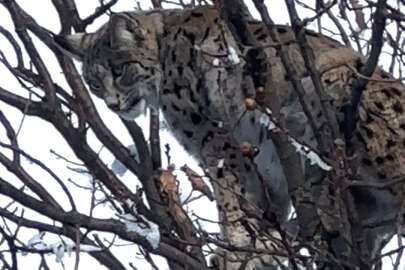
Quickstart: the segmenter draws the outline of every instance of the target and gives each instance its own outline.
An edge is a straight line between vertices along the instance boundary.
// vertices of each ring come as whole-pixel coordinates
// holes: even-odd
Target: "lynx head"
[[[129,14],[122,13],[113,15],[108,23],[93,34],[82,33],[61,37],[55,37],[55,41],[64,52],[83,63],[83,75],[92,93],[103,99],[109,108],[127,120],[131,120],[138,116],[145,111],[147,105],[157,107],[158,101],[158,94],[161,78],[156,37],[157,31],[156,26],[148,20],[140,25],[139,21]]]

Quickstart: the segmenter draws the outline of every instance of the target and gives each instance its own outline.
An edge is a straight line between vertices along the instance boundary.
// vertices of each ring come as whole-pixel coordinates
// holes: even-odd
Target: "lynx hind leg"
[[[282,166],[274,144],[269,138],[258,145],[259,151],[253,162],[257,165],[258,171],[265,181],[264,185],[268,193],[267,195],[270,202],[269,206],[266,212],[266,217],[271,219],[274,214],[278,223],[282,224],[287,220],[291,205],[290,197],[289,197],[287,181],[285,177],[284,171]],[[246,189],[250,191],[254,195],[258,186],[246,185]]]
[[[405,147],[398,147],[404,145],[405,141],[405,99],[403,98],[405,87],[386,75],[381,71],[377,70],[369,80],[359,105],[359,116],[356,129],[352,141],[355,151],[354,158],[351,162],[356,174],[364,181],[377,182],[383,182],[405,173],[405,167],[399,164],[404,164],[405,156]],[[350,191],[354,200],[358,220],[363,228],[367,228],[365,234],[358,237],[363,239],[370,253],[374,254],[380,242],[386,240],[393,228],[389,224],[393,224],[400,208],[400,203],[404,195],[403,188],[383,189],[378,189],[370,187],[351,187]],[[329,100],[339,121],[343,121],[344,117],[340,110],[348,100],[353,82],[358,76],[358,66],[362,64],[363,60],[359,55],[345,48],[340,48],[328,52],[317,59],[317,65],[322,75],[322,80],[326,89]],[[316,122],[326,124],[320,113],[320,104],[318,100],[312,101],[308,101],[315,116],[321,116]],[[310,78],[304,78],[303,82],[307,97],[314,96],[314,87]],[[303,141],[313,138],[313,131],[309,130],[310,137],[302,136]],[[298,112],[290,107],[289,118]],[[301,131],[293,134],[305,134]],[[316,147],[315,140],[312,146]]]
[[[206,163],[209,164],[207,171],[210,175],[218,205],[219,213],[219,219],[221,222],[221,233],[223,238],[229,240],[229,244],[234,247],[247,248],[261,248],[272,249],[271,243],[267,239],[259,236],[263,236],[257,223],[256,218],[252,217],[252,212],[247,211],[249,207],[260,202],[251,195],[247,194],[245,184],[248,181],[253,181],[259,186],[263,187],[259,180],[255,179],[256,175],[253,170],[244,170],[248,167],[253,168],[252,160],[246,157],[240,156],[240,151],[236,145],[229,145],[226,134],[224,138],[217,135],[204,145],[204,156],[208,158]],[[240,269],[241,265],[246,265],[246,269],[273,269],[271,268],[264,268],[264,265],[272,265],[273,259],[269,256],[261,254],[251,254],[244,252],[229,251],[218,249],[219,269],[235,270]],[[223,161],[218,162],[218,149],[223,149],[226,148],[225,157]],[[257,197],[264,197],[263,188],[258,191]],[[260,210],[254,213],[262,214]],[[254,231],[248,230],[246,226],[247,226]]]
[[[234,135],[236,139],[240,144],[247,143],[258,150],[254,153],[253,164],[256,166],[250,170],[258,169],[257,170],[262,179],[257,179],[259,182],[254,181],[254,177],[245,182],[247,183],[243,183],[247,199],[253,202],[263,210],[265,211],[265,216],[273,222],[277,220],[281,224],[286,221],[290,206],[290,202],[287,184],[282,166],[275,147],[272,141],[269,137],[269,133],[268,126],[264,122],[267,116],[258,111],[247,111],[239,120],[238,125],[235,130]]]
[[[363,91],[361,101],[358,107],[359,113],[359,117],[353,139],[358,156],[362,157],[358,167],[362,170],[360,175],[365,175],[378,181],[384,182],[388,180],[405,174],[405,132],[405,86],[388,75],[381,70],[377,70],[368,80],[365,90]],[[339,115],[339,109],[349,101],[351,88],[354,82],[359,76],[359,69],[364,63],[364,59],[356,53],[346,48],[342,48],[332,50],[320,56],[317,60],[316,64],[322,74],[322,78],[330,101],[336,109],[340,121],[343,121],[343,115]],[[376,171],[375,175],[370,175],[370,171]]]

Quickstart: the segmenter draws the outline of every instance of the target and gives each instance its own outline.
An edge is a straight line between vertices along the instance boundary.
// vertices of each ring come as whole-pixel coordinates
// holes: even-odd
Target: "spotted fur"
[[[135,13],[122,13],[113,15],[109,22],[94,34],[70,36],[58,41],[61,46],[83,62],[83,75],[93,93],[104,100],[109,107],[124,118],[132,119],[142,113],[147,106],[160,107],[174,135],[188,152],[201,161],[213,179],[221,181],[212,181],[222,220],[235,220],[243,216],[241,196],[252,202],[262,210],[268,219],[273,213],[280,222],[286,221],[290,203],[286,180],[275,146],[269,138],[270,131],[259,122],[263,114],[257,110],[246,111],[245,98],[254,95],[255,90],[248,83],[243,72],[244,56],[249,48],[240,48],[213,7],[201,7],[196,9]],[[370,79],[361,102],[355,140],[358,174],[363,181],[383,182],[405,174],[405,87],[379,70]],[[339,119],[341,109],[348,101],[350,88],[364,60],[356,53],[332,39],[307,31],[307,39],[312,49],[330,101]],[[263,45],[271,65],[272,92],[266,94],[266,103],[279,102],[290,135],[313,147],[317,147],[312,130],[292,89],[274,45],[265,28],[260,22],[252,21],[249,27],[254,35]],[[305,100],[309,104],[319,129],[326,123],[292,31],[289,27],[279,26],[277,30],[281,40],[305,88]],[[372,215],[369,206],[363,206],[359,195],[358,205],[362,219],[372,222],[376,215],[396,214],[399,198],[397,194],[387,193],[369,193],[375,202]],[[225,230],[224,234],[236,245],[245,245],[250,239],[239,223]],[[248,142],[260,150],[256,157],[244,157],[237,146],[244,142]],[[309,180],[313,170],[302,160]],[[239,55],[240,63],[230,57],[233,49]],[[258,264],[266,269],[263,260]],[[261,179],[253,172],[257,169]],[[225,159],[223,167],[217,166]],[[400,191],[404,185],[398,185]]]

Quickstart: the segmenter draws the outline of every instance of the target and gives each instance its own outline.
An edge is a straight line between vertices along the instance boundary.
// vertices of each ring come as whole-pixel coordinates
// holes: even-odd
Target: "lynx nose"
[[[120,109],[120,103],[118,98],[115,98],[108,96],[105,98],[105,102],[106,104],[109,108],[110,109],[114,111],[119,111]]]
[[[118,103],[113,103],[115,104],[107,104],[107,105],[109,108],[110,109],[114,111],[119,111],[120,107]]]

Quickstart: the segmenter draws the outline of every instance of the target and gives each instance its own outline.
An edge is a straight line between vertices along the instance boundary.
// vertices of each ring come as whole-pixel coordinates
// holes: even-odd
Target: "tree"
[[[36,254],[41,258],[39,268],[48,269],[45,254],[54,252],[59,260],[64,252],[72,248],[75,252],[75,268],[80,264],[80,250],[88,251],[90,256],[109,269],[127,269],[126,263],[120,260],[112,247],[123,240],[138,246],[140,254],[154,269],[158,269],[151,254],[159,255],[167,259],[170,269],[209,269],[203,257],[213,254],[221,269],[224,260],[232,261],[243,270],[247,261],[263,255],[275,265],[296,269],[381,269],[382,257],[397,255],[392,267],[398,268],[403,249],[402,240],[403,215],[401,201],[401,190],[405,175],[387,176],[384,182],[368,182],[363,171],[363,179],[357,179],[357,168],[370,160],[357,160],[358,144],[355,134],[360,112],[359,105],[365,96],[364,91],[376,72],[386,81],[390,81],[403,100],[402,69],[404,62],[404,26],[403,1],[317,1],[313,6],[304,1],[285,0],[291,24],[304,66],[322,105],[322,113],[327,120],[326,127],[318,130],[304,95],[303,79],[298,75],[296,64],[286,53],[287,45],[280,41],[274,24],[263,1],[257,0],[253,2],[273,41],[287,76],[315,133],[319,149],[303,148],[289,133],[288,126],[279,116],[280,104],[259,99],[263,93],[271,93],[272,75],[268,73],[271,60],[264,57],[265,49],[248,28],[249,13],[243,1],[229,0],[213,1],[239,45],[251,48],[245,57],[249,64],[244,67],[256,91],[255,96],[245,101],[260,107],[279,131],[271,134],[286,175],[295,213],[286,225],[266,218],[256,209],[238,209],[242,215],[236,223],[221,219],[221,225],[224,231],[242,228],[253,239],[264,239],[262,246],[253,245],[240,246],[231,239],[205,230],[203,224],[208,221],[187,210],[188,203],[200,197],[181,200],[173,167],[161,168],[163,159],[171,160],[170,144],[161,154],[158,115],[150,114],[149,140],[136,122],[121,121],[136,148],[136,153],[125,146],[111,130],[110,123],[99,115],[85,84],[72,60],[64,56],[54,42],[55,33],[50,32],[45,25],[39,25],[33,17],[14,0],[0,0],[15,25],[7,29],[0,26],[0,32],[14,51],[16,63],[1,48],[0,55],[2,64],[20,85],[20,91],[6,84],[0,88],[0,100],[7,105],[7,114],[0,109],[0,121],[5,132],[0,139],[0,162],[9,173],[0,176],[0,194],[6,198],[0,208],[2,223],[0,230],[6,251],[0,253],[3,269],[18,269],[21,252]],[[365,63],[351,73],[350,85],[351,96],[338,113],[327,101],[321,71],[315,63],[304,29],[315,22],[319,32],[338,38],[349,48],[354,48],[366,58]],[[67,178],[57,169],[43,161],[39,155],[28,151],[20,144],[21,129],[30,120],[32,115],[51,125],[50,129],[58,131],[74,155],[75,161],[66,153],[51,152],[55,157],[64,161],[71,171],[91,177],[90,186]],[[120,1],[101,2],[95,12],[83,19],[79,14],[80,6],[72,0],[51,2],[58,14],[61,26],[60,35],[83,31],[100,17],[111,14],[111,8]],[[111,169],[97,151],[94,140],[98,142],[132,173],[140,182],[135,190],[135,182],[124,182],[116,169]],[[317,153],[318,163],[325,161],[333,166],[326,172],[316,167],[304,173],[295,146],[296,143],[305,157]],[[208,177],[217,193],[221,187],[212,176],[204,177],[184,165],[183,170],[195,189],[212,196],[201,184]],[[43,45],[53,53],[68,85],[55,79],[51,71],[55,69],[41,50]],[[169,4],[184,7],[209,4],[208,1],[175,1],[151,0],[153,8],[162,8]],[[45,171],[47,181],[58,184],[58,196],[35,173],[30,171],[30,162]],[[398,236],[398,248],[383,254],[382,249],[394,235]],[[388,72],[401,79],[394,79],[378,69],[379,59],[386,54]],[[76,194],[80,188],[91,203],[89,209],[83,208]],[[44,239],[44,234],[60,236],[61,241],[50,247]],[[8,107],[16,108],[23,116],[23,120],[17,123]],[[21,240],[29,227],[39,231],[27,241]],[[404,151],[401,155],[392,158],[400,165],[404,163]],[[103,204],[114,208],[113,212],[99,210]],[[362,217],[373,211],[372,220],[362,221]],[[320,184],[310,181],[311,176],[323,178]],[[400,101],[393,110],[403,115]],[[404,123],[398,123],[402,130],[392,131],[403,135]],[[113,235],[112,240],[103,239],[102,234]],[[384,158],[376,156],[375,162],[384,163]],[[392,170],[404,173],[403,165]],[[385,106],[376,99],[375,106]],[[250,153],[252,146],[246,146],[245,150]],[[398,189],[397,195],[392,189]]]

